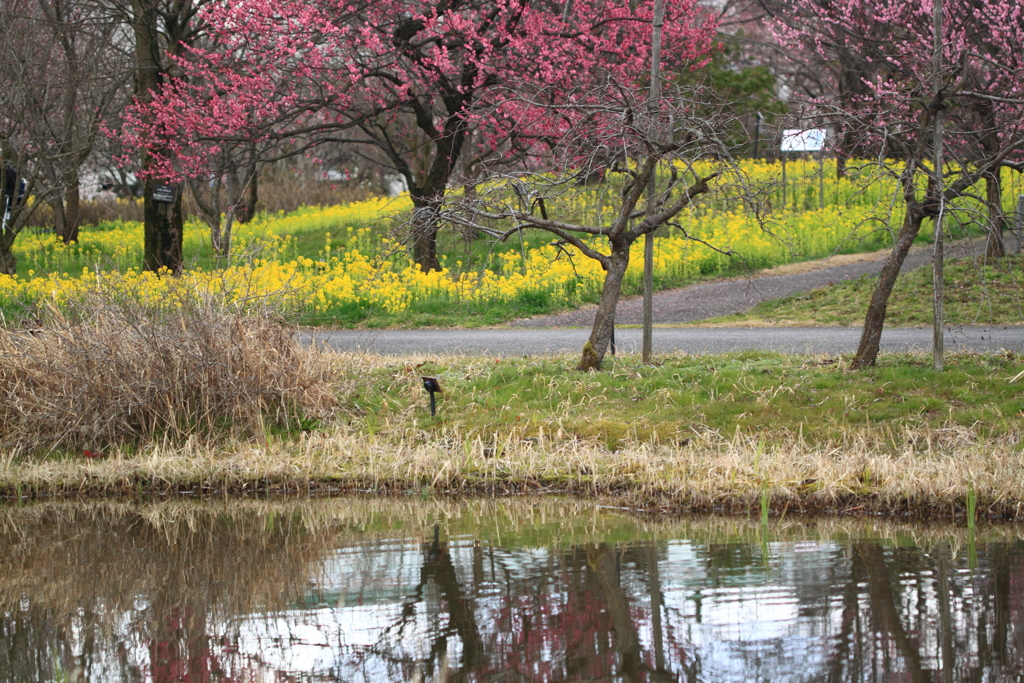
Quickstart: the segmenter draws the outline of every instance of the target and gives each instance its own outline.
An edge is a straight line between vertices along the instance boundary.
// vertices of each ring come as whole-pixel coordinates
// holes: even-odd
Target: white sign
[[[821,151],[824,146],[826,135],[826,130],[822,129],[811,129],[805,130],[793,129],[783,130],[783,135],[781,145],[781,152],[806,152]]]

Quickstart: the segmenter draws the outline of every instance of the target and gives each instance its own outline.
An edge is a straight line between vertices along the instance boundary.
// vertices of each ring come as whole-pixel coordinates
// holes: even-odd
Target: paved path
[[[814,268],[810,271],[778,275],[770,274],[784,269],[774,269],[749,277],[695,284],[684,288],[659,292],[654,295],[652,305],[655,324],[691,322],[748,310],[758,303],[812,290],[832,283],[855,279],[867,274],[879,273],[890,251],[884,251],[853,256],[842,256],[817,261],[812,264],[794,264],[793,269]],[[514,321],[510,324],[515,327],[592,327],[596,306],[589,306],[577,311]],[[642,323],[642,297],[631,297],[618,303],[615,322],[624,325]],[[984,254],[984,238],[977,240],[960,242],[947,248],[947,258]],[[902,273],[930,262],[932,254],[931,245],[913,247],[903,264]]]
[[[409,330],[337,330],[316,332],[315,339],[337,350],[364,351],[395,356],[436,355],[530,356],[568,353],[579,354],[590,330],[578,328],[563,329]],[[717,353],[746,350],[767,350],[803,354],[853,353],[856,349],[861,331],[859,327],[824,327],[820,328],[655,328],[653,338],[654,352]],[[998,351],[1003,349],[1024,352],[1024,326],[951,328],[946,332],[945,345],[947,351]],[[928,351],[931,347],[931,329],[896,328],[883,331],[881,351]],[[641,341],[641,329],[618,329],[616,335],[620,353],[638,353]]]

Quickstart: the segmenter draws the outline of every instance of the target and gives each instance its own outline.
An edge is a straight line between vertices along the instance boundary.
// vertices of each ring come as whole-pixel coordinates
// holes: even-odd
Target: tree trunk
[[[66,233],[64,237],[65,244],[69,244],[78,241],[79,235],[80,211],[80,183],[77,175],[69,182],[65,197],[65,227]]]
[[[836,179],[840,180],[844,178],[846,174],[846,168],[847,162],[850,157],[852,144],[851,133],[844,129],[839,136],[839,143],[836,148],[835,152],[836,160]]]
[[[144,186],[144,269],[150,271],[158,271],[162,268],[166,268],[176,275],[181,273],[183,265],[183,228],[182,193],[177,191],[174,203],[154,202],[152,196],[153,187],[159,183],[151,179],[146,179]]]
[[[229,257],[230,251],[234,215],[236,207],[231,205],[225,213],[225,218],[221,233],[220,242],[220,248],[218,255],[222,257]]]
[[[207,225],[210,231],[210,238],[211,248],[215,256],[221,256],[225,255],[222,250],[223,240],[221,221],[221,212],[220,193],[222,180],[220,176],[216,176],[213,181],[205,183],[201,181],[189,181],[187,185],[200,216]]]
[[[210,227],[211,231],[211,246],[214,256],[223,257],[227,255],[225,245],[225,237],[222,231],[219,216],[211,219]]]
[[[246,189],[244,201],[238,205],[237,212],[237,219],[240,224],[246,224],[255,216],[258,199],[258,185],[259,169],[255,162],[249,169],[247,191]]]
[[[221,227],[219,217],[212,219],[209,225],[211,232],[211,246],[214,256],[221,257],[225,255],[223,248],[223,236],[221,232]]]
[[[132,0],[135,62],[134,87],[135,95],[140,101],[148,102],[160,86],[166,82],[167,74],[165,65],[160,62],[170,48],[174,53],[180,51],[179,39],[187,30],[187,20],[175,25],[176,34],[168,37],[169,45],[162,45],[158,27],[160,17],[152,0]],[[143,266],[145,270],[156,271],[166,267],[177,275],[183,267],[182,246],[183,226],[182,193],[177,191],[174,204],[153,202],[152,195],[153,187],[162,182],[147,176],[143,186],[144,210],[144,245]],[[141,163],[143,174],[150,169],[151,161],[149,153],[143,149]]]
[[[988,229],[986,249],[986,255],[990,258],[999,258],[1005,255],[1005,248],[1003,237],[1005,222],[1002,206],[1001,178],[998,169],[995,173],[985,174],[986,190],[986,199],[988,215]]]
[[[839,99],[841,108],[845,111],[850,111],[858,96],[863,95],[866,88],[864,80],[867,75],[865,69],[868,65],[863,63],[846,50],[842,50],[837,53],[839,72]],[[837,123],[837,132],[838,144],[835,151],[836,159],[836,179],[841,179],[845,176],[847,163],[854,154],[857,140],[848,123],[840,119]]]
[[[441,270],[437,253],[438,213],[441,198],[437,196],[425,197],[417,197],[413,196],[414,209],[412,223],[413,259],[424,272],[437,271]]]
[[[1003,232],[1005,221],[1002,204],[1001,169],[997,168],[991,173],[987,173],[983,175],[986,185],[986,200],[988,217],[986,255],[991,258],[998,258],[1005,255],[1005,246],[1003,240]],[[991,102],[983,102],[979,107],[979,113],[983,123],[984,132],[980,141],[986,155],[990,157],[994,156],[1000,148],[999,129],[995,109]]]
[[[0,274],[15,275],[16,269],[16,258],[13,253],[12,249],[16,234],[13,230],[8,230],[0,235]]]
[[[246,223],[254,216],[257,197],[257,192],[256,188],[258,169],[256,161],[245,165],[232,162],[229,156],[225,155],[225,163],[227,183],[227,209],[239,223]]]
[[[66,244],[68,243],[65,237],[67,220],[65,214],[63,197],[56,195],[51,198],[48,202],[52,213],[55,235]]]
[[[445,197],[449,181],[459,162],[461,151],[468,132],[466,117],[472,94],[452,92],[444,98],[448,112],[442,131],[436,130],[431,113],[414,104],[417,126],[434,143],[432,157],[429,145],[423,145],[419,150],[427,156],[419,163],[417,172],[394,150],[387,152],[405,177],[414,206],[412,225],[413,258],[425,273],[441,269],[437,253],[438,216]],[[470,71],[475,71],[475,67],[470,67]]]
[[[887,303],[898,275],[911,246],[919,231],[925,216],[919,206],[908,206],[903,224],[897,235],[892,251],[881,272],[869,305],[858,350],[851,365],[855,370],[875,365],[879,349],[880,341],[886,313]]]
[[[79,180],[75,177],[68,184],[63,197],[57,196],[49,202],[53,212],[56,236],[66,245],[78,241],[80,208]]]
[[[619,239],[612,241],[612,252],[610,256],[600,302],[595,317],[591,334],[583,349],[582,356],[578,369],[587,371],[600,369],[609,345],[614,324],[617,302],[620,297],[623,278],[629,263],[629,244]]]
[[[223,176],[218,172],[211,184],[207,186],[209,193],[209,202],[204,205],[198,198],[202,196],[198,191],[193,192],[201,212],[205,214],[206,220],[211,230],[211,244],[214,254],[219,257],[226,256],[225,238],[221,222],[221,191],[223,183]],[[237,174],[234,168],[227,172],[228,186],[228,203],[230,212],[231,203],[236,199],[238,191],[237,182]],[[198,190],[198,184],[195,189]]]

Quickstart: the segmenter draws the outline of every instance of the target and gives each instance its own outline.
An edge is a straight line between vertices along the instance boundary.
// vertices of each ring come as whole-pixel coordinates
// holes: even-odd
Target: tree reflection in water
[[[773,526],[768,546],[760,544],[758,525],[735,519],[644,521],[578,502],[410,503],[333,500],[316,502],[248,501],[232,504],[49,504],[0,510],[0,681],[651,681],[932,681],[1011,680],[1024,677],[1024,646],[1019,625],[1024,605],[1024,550],[1013,529],[995,530],[976,549],[977,565],[969,566],[965,537],[952,529],[919,529],[856,521]]]

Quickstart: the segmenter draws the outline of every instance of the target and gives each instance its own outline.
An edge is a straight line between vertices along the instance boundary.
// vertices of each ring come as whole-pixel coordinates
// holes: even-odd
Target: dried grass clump
[[[831,443],[809,443],[793,433],[779,432],[725,439],[712,432],[697,434],[686,444],[633,442],[614,452],[599,442],[556,434],[528,438],[519,430],[483,437],[445,428],[435,434],[416,429],[370,436],[340,425],[331,429],[267,443],[219,443],[215,448],[191,440],[177,446],[157,444],[139,454],[115,450],[102,459],[69,458],[0,463],[0,495],[37,496],[58,494],[105,495],[146,491],[171,492],[352,492],[478,495],[563,494],[615,499],[622,506],[651,510],[756,514],[763,508],[778,516],[796,513],[887,514],[922,518],[963,519],[973,499],[979,518],[1024,520],[1024,456],[1019,433],[992,439],[979,436],[942,442],[932,440],[932,449],[922,450],[910,440],[896,451],[884,442],[882,433],[867,429]]]
[[[154,308],[114,293],[93,293],[72,309],[44,311],[38,328],[30,332],[0,328],[0,449],[12,455],[69,448],[103,452],[113,447],[157,439],[177,443],[192,435],[207,443],[225,436],[244,438],[265,435],[269,429],[297,429],[328,418],[336,406],[329,366],[316,352],[297,347],[292,330],[267,312],[244,314],[213,298],[198,299],[193,292]]]

